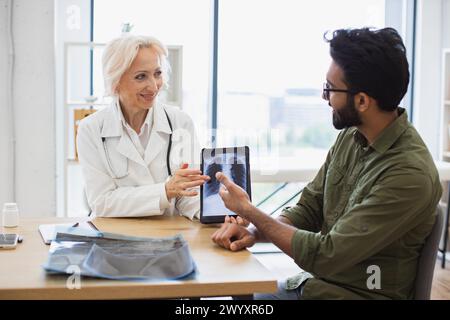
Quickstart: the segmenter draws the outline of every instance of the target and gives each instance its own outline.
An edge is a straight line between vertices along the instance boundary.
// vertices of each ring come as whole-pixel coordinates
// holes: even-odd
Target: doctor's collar
[[[141,132],[146,129],[146,124],[148,129],[149,130],[151,129],[154,122],[154,115],[153,117],[154,111],[154,107],[151,107],[148,111],[145,119],[140,129]],[[122,125],[126,128],[132,130],[131,125],[126,121],[123,113],[121,108],[119,100],[117,98],[116,103],[116,108],[121,120]]]
[[[168,108],[166,108],[157,100],[154,105],[150,110],[152,110],[152,115],[153,121],[152,126],[152,130],[154,130],[168,134],[172,134],[172,130],[168,122],[166,114]],[[125,121],[121,110],[119,100],[117,96],[112,102],[113,106],[113,113],[116,117],[116,128],[112,131],[116,134],[111,135],[110,130],[102,130],[102,134],[104,137],[108,137],[105,135],[103,135],[104,132],[110,134],[110,136],[114,136],[121,135],[122,131],[122,118],[124,122]],[[111,123],[104,124],[109,127],[113,124]],[[147,113],[146,121],[150,115]],[[170,113],[167,117],[171,118]],[[112,129],[111,127],[107,129]]]

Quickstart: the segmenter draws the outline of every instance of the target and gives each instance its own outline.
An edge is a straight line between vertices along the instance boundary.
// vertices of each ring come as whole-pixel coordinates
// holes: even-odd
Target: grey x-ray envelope
[[[183,278],[195,272],[195,264],[193,260],[187,243],[181,235],[167,238],[143,238],[125,237],[121,235],[106,234],[110,238],[100,237],[87,237],[76,235],[58,234],[56,240],[52,242],[47,263],[43,266],[45,270],[51,273],[62,273],[73,274],[76,269],[80,275],[111,279],[145,279],[158,280]]]

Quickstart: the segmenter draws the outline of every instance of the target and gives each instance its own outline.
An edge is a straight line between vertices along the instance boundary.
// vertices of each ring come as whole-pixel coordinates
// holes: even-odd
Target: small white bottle
[[[19,224],[19,212],[18,207],[16,203],[5,203],[3,209],[3,227],[17,227]]]

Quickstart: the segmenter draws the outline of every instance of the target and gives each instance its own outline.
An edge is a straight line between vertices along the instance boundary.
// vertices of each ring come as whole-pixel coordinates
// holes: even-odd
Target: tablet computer
[[[201,223],[223,223],[226,215],[237,215],[226,208],[219,194],[221,183],[215,178],[216,172],[222,172],[230,178],[235,183],[245,190],[251,199],[251,185],[249,159],[249,148],[245,146],[243,147],[213,148],[206,148],[202,149],[201,158],[201,170],[203,174],[208,175],[211,179],[201,186],[201,202],[200,219]]]

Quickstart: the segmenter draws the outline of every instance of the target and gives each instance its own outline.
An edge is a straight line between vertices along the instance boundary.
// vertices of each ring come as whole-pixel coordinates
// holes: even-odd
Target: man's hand
[[[216,179],[224,186],[221,186],[219,193],[225,205],[225,207],[241,216],[242,217],[248,219],[247,214],[252,207],[249,197],[245,190],[244,190],[236,184],[229,180],[230,179],[221,172],[216,172]]]
[[[239,216],[235,217],[226,215],[224,223],[232,223],[240,225],[245,227],[249,226],[250,222],[247,220]]]
[[[220,246],[233,251],[237,251],[249,247],[253,246],[255,243],[255,236],[251,231],[244,227],[235,223],[224,223],[211,237],[212,241]]]

